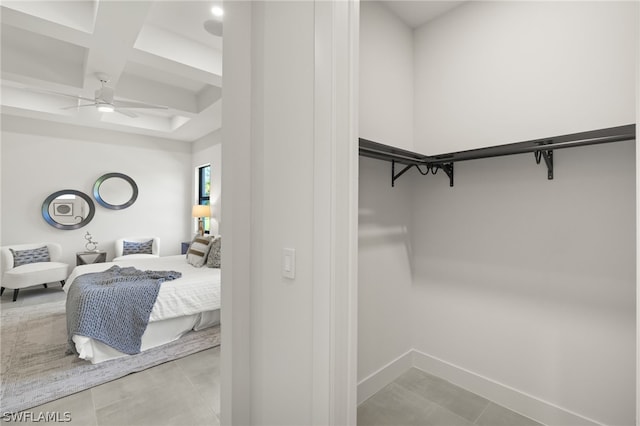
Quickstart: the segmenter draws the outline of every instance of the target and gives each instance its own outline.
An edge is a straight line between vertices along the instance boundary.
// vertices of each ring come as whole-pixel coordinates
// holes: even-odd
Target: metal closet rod
[[[471,150],[428,156],[397,148],[361,138],[359,140],[359,153],[363,156],[392,162],[392,187],[396,179],[412,167],[425,166],[433,172],[439,169],[445,170],[450,179],[450,186],[453,186],[453,163],[460,161],[511,155],[534,152],[538,164],[543,157],[548,170],[548,179],[553,179],[553,150],[582,146],[632,140],[636,138],[636,124],[626,125],[546,138]],[[394,172],[396,163],[407,166],[398,173]]]
[[[615,142],[635,139],[636,124],[627,125],[565,135],[548,138],[495,146],[471,150],[428,156],[411,152],[361,138],[359,138],[361,155],[388,161],[395,161],[402,164],[410,165],[435,165],[468,160],[510,155],[540,151],[547,151],[573,147]]]

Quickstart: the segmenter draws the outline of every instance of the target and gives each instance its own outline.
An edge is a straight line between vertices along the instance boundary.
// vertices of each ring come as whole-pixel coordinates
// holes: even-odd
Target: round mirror
[[[59,229],[67,230],[71,230],[83,227],[91,221],[95,213],[95,205],[89,196],[79,191],[73,190],[62,190],[52,194],[45,199],[42,205],[42,214],[46,222]]]
[[[109,173],[100,177],[95,183],[93,189],[93,193],[94,197],[99,204],[107,208],[116,210],[126,208],[132,205],[138,197],[138,188],[134,180],[128,176],[121,173]]]

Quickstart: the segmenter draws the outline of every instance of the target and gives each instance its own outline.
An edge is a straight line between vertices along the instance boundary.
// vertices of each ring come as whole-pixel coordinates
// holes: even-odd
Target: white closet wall
[[[415,30],[415,146],[418,151],[432,155],[629,124],[635,122],[635,81],[638,32],[637,17],[638,2],[597,1],[593,2],[471,1]]]
[[[550,425],[586,424],[633,425],[635,410],[635,145],[632,141],[555,151],[555,179],[549,182],[545,165],[536,165],[533,154],[461,162],[455,165],[455,187],[450,188],[445,174],[423,177],[412,169],[391,188],[390,163],[367,159],[360,161],[359,381],[384,368],[406,343],[406,306],[410,306],[411,346],[414,364]],[[638,49],[638,4],[619,2],[469,2],[415,30],[412,41],[389,36],[403,53],[410,42],[414,59],[414,151],[434,154],[635,123],[635,67]],[[409,149],[390,140],[394,132],[403,135],[392,120],[382,121],[397,105],[381,103],[360,108],[362,133],[369,122],[380,125],[360,137]],[[372,20],[389,13],[383,6],[362,2],[360,50],[367,52],[378,39],[366,36]],[[372,90],[369,66],[364,66],[361,53],[361,91]],[[386,237],[376,239],[378,245],[364,246],[362,237],[373,230]],[[374,351],[374,334],[395,336]],[[373,314],[377,308],[388,318],[384,326]],[[401,236],[406,228],[410,242]]]
[[[410,308],[412,277],[411,265],[412,255],[410,240],[412,215],[411,202],[412,193],[410,184],[391,189],[388,164],[373,159],[361,158],[360,163],[359,211],[359,242],[358,335],[358,382],[362,381],[385,365],[410,351],[412,347],[412,329]]]
[[[412,231],[414,276],[412,298],[415,349],[423,354],[416,359],[437,375],[445,366],[431,356],[458,367],[446,372],[448,379],[488,397],[494,396],[489,380],[516,390],[500,402],[526,414],[541,416],[538,405],[530,401],[522,402],[517,393],[528,395],[606,425],[628,425],[634,422],[635,360],[635,234],[634,141],[557,151],[555,155],[556,173],[553,181],[546,180],[546,168],[536,165],[532,154],[471,161],[456,164],[456,186],[451,189],[445,176],[418,177],[413,188],[414,205]],[[552,417],[536,417],[550,425],[568,424]]]
[[[546,181],[546,168],[536,165],[532,154],[456,163],[456,186],[450,189],[445,179],[425,179],[414,187],[414,228],[415,268],[413,300],[415,320],[414,348],[605,425],[634,423],[635,314],[634,295],[634,142],[629,142],[555,151],[555,180]],[[416,79],[416,145],[433,154],[631,123],[635,122],[635,67],[638,38],[637,2],[470,2],[415,31]]]
[[[361,138],[369,139],[408,150],[414,150],[413,133],[413,33],[411,29],[382,5],[373,1],[362,1],[360,5],[360,40],[359,53],[360,81],[359,102],[360,120],[359,125]]]
[[[390,187],[390,164],[361,157],[359,187],[359,231],[358,346],[358,381],[362,382],[382,367],[407,353],[412,348],[409,304],[411,285],[410,258],[411,190],[409,186],[394,189]],[[382,5],[376,2],[366,1],[360,3],[360,136],[409,150],[413,150],[413,63],[412,30]],[[371,395],[361,393],[357,397],[361,399]],[[374,382],[368,386],[375,391],[376,387]]]

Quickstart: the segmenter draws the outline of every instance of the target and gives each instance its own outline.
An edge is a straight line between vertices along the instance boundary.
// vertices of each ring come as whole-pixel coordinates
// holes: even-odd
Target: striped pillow
[[[49,251],[47,245],[39,248],[23,250],[17,250],[9,249],[13,255],[14,261],[14,267],[32,263],[45,262],[49,262],[50,258]]]
[[[193,240],[187,252],[187,262],[192,265],[196,267],[202,267],[205,263],[213,240],[210,236],[206,235],[201,236],[197,235]]]

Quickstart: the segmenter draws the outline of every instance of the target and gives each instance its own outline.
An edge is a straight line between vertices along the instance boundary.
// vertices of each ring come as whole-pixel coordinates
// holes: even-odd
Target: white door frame
[[[358,0],[318,0],[315,4],[315,44],[314,131],[313,330],[313,376],[311,418],[315,425],[344,425],[356,423],[357,362],[357,249],[358,205],[358,122],[357,117],[359,5]],[[247,166],[252,155],[251,114],[252,100],[251,87],[252,3],[243,1],[227,1],[225,5],[225,24],[223,73],[224,77],[222,120],[222,209],[221,234],[225,235],[225,246],[222,264],[221,424],[251,425],[251,274],[250,270],[251,236],[251,169]]]
[[[357,408],[357,343],[358,187],[358,75],[359,1],[319,1],[315,2],[315,86],[314,187],[314,269],[313,394],[312,418],[314,425],[355,425]]]
[[[244,167],[236,167],[244,157],[245,164],[249,163],[251,129],[251,2],[225,2],[225,27],[223,68],[224,82],[224,97],[222,112],[222,141],[221,235],[225,235],[224,252],[221,261],[221,384],[220,407],[222,424],[251,425],[250,408],[250,357],[251,351],[250,328],[250,304],[251,274],[248,266],[251,243],[250,225],[251,199],[251,173]]]

